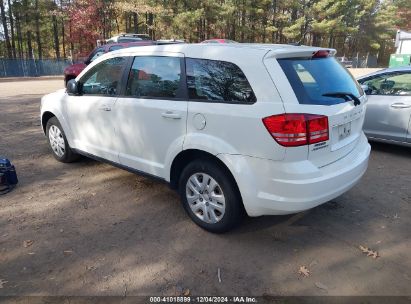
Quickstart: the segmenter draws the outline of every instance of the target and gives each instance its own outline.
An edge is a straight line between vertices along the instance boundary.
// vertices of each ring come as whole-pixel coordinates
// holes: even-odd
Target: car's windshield
[[[360,83],[368,86],[368,90],[366,93],[369,95],[390,95],[411,96],[411,71],[407,72],[397,71],[374,76],[359,80]]]
[[[334,57],[327,57],[325,58],[299,58],[279,59],[278,61],[289,81],[297,97],[300,104],[331,105],[346,102],[346,99],[342,98],[327,96],[323,95],[338,92],[343,92],[351,94],[359,98],[362,92],[358,84],[348,71],[342,65],[336,61]]]
[[[85,61],[86,64],[89,64],[99,57],[104,54],[104,50],[101,46],[100,48],[94,50]]]

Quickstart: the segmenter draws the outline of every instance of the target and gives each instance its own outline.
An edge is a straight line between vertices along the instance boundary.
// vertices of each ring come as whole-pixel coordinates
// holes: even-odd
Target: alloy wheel
[[[52,149],[55,154],[60,158],[64,156],[65,152],[65,143],[63,135],[61,131],[57,126],[53,125],[49,127],[49,141]]]
[[[225,197],[221,187],[215,179],[209,175],[204,173],[195,173],[187,180],[186,189],[186,198],[192,212],[201,220],[210,224],[214,224],[220,221],[224,216],[226,208]]]

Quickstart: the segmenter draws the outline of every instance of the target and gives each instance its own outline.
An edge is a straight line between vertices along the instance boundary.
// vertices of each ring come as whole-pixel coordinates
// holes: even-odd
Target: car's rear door
[[[360,81],[363,84],[368,86],[367,94],[368,98],[367,112],[364,126],[364,130],[369,137],[396,141],[401,142],[405,142],[407,137],[409,123],[411,115],[411,72],[394,72],[377,75]]]
[[[335,162],[350,153],[358,144],[361,137],[365,111],[366,98],[358,84],[347,70],[330,55],[331,50],[315,51],[301,47],[291,53],[287,53],[271,55],[270,53],[266,56],[265,63],[283,100],[286,113],[298,113],[324,115],[328,117],[329,133],[329,140],[293,149],[306,150],[307,158],[319,167]],[[352,94],[354,98],[348,96],[336,97],[340,92]],[[336,96],[323,96],[328,94]]]
[[[118,99],[115,106],[117,147],[121,164],[156,176],[165,177],[164,170],[167,156],[173,151],[182,150],[183,142],[186,131],[187,105],[186,96],[186,89],[184,81],[184,55],[180,53],[157,52],[144,55],[140,55],[133,58],[133,62],[130,70],[124,96]]]

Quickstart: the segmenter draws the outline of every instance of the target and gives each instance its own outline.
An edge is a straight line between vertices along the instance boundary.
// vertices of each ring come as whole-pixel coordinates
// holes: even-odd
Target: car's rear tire
[[[56,117],[51,117],[48,121],[46,125],[46,134],[50,148],[51,148],[53,156],[59,161],[65,163],[69,163],[75,161],[80,157],[72,150],[69,145],[63,129],[61,125]]]
[[[198,159],[188,164],[183,170],[179,182],[179,191],[184,208],[192,220],[202,228],[208,231],[216,233],[221,233],[229,231],[241,222],[244,214],[244,210],[240,194],[233,178],[217,163],[207,159]]]

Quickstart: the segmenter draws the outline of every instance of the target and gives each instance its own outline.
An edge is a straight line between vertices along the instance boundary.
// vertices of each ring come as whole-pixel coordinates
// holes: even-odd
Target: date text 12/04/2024
[[[223,297],[201,296],[194,297],[186,296],[172,296],[170,297],[150,297],[150,303],[258,303],[257,299],[254,297],[241,296],[227,297],[221,296]]]

